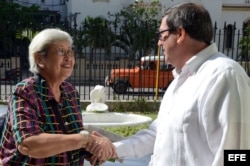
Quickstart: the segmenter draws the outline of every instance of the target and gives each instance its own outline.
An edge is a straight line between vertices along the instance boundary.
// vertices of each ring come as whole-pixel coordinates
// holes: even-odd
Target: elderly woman
[[[65,81],[72,73],[75,62],[74,53],[72,49],[72,39],[68,33],[58,29],[45,29],[35,36],[31,42],[29,48],[29,55],[30,71],[35,75],[18,83],[9,98],[9,107],[6,118],[0,150],[0,159],[3,165],[58,165],[83,165],[84,158],[90,154],[83,149],[94,144],[110,147],[110,154],[115,153],[110,141],[106,138],[99,135],[93,135],[84,130],[81,112],[79,96],[75,88],[69,83]]]

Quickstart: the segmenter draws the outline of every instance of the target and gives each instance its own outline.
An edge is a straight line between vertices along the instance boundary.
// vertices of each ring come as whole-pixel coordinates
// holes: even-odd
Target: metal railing
[[[141,35],[139,40],[137,35],[136,39],[139,43],[136,50],[131,50],[135,47],[132,42],[127,46],[128,50],[123,49],[123,45],[112,45],[114,42],[113,36],[101,35],[103,32],[92,34],[86,34],[88,25],[83,25],[76,29],[64,29],[71,33],[74,39],[76,48],[76,63],[74,71],[72,75],[68,80],[70,82],[75,85],[80,95],[81,100],[90,100],[90,93],[95,85],[104,85],[105,77],[110,74],[110,70],[114,68],[132,68],[138,65],[140,57],[148,55],[157,55],[157,36],[153,33],[151,41],[145,38],[146,35]],[[32,75],[28,70],[28,55],[27,51],[29,43],[25,40],[13,44],[15,46],[15,51],[8,51],[8,54],[0,54],[0,70],[1,74],[0,85],[0,97],[2,100],[6,100],[13,89],[16,82]],[[241,64],[250,76],[249,52],[247,44],[240,44],[242,41],[249,42],[249,33],[236,28],[235,24],[225,24],[223,28],[217,28],[216,24],[215,22],[214,31],[214,37],[213,41],[217,44],[219,51],[227,55]],[[156,89],[154,88],[144,88],[130,89],[126,94],[118,94],[114,93],[111,87],[106,87],[107,100],[136,100],[142,98],[146,100],[154,100]],[[117,40],[123,32],[117,27],[109,27],[105,32],[109,32],[107,30],[112,30],[112,35],[116,35],[115,41]],[[102,41],[93,48],[89,43],[81,44],[87,41],[82,41],[84,35],[93,41]],[[165,91],[159,90],[159,101],[162,97]],[[12,72],[8,72],[17,68],[21,69],[20,73]],[[155,25],[155,32],[159,28]],[[40,29],[47,28],[45,27],[41,27]],[[0,50],[4,52],[6,50]]]

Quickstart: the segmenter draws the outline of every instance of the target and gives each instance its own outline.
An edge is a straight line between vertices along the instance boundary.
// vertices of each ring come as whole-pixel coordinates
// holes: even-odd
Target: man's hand
[[[101,162],[105,161],[116,156],[116,152],[115,148],[110,140],[106,137],[95,131],[93,131],[89,136],[91,137],[85,148],[88,151],[93,154],[93,156],[91,160],[92,163],[92,160],[94,164],[94,162],[93,160]]]
[[[91,166],[97,166],[101,165],[106,161],[102,161],[96,156],[92,155],[91,157],[85,158],[86,160],[90,162]]]

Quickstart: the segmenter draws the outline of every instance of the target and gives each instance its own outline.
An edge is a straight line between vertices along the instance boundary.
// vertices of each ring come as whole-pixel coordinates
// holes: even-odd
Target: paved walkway
[[[142,158],[129,158],[123,161],[123,163],[117,162],[119,161],[113,162],[106,162],[101,166],[147,166],[150,160],[150,155],[148,155]],[[91,166],[87,160],[84,165],[85,166]]]

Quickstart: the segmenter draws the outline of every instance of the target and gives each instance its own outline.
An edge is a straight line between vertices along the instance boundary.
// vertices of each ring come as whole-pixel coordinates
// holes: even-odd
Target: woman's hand
[[[95,131],[93,131],[91,135],[90,133],[90,137],[89,141],[86,146],[85,149],[91,153],[100,161],[105,161],[115,156],[116,152],[115,148],[111,141],[106,137]],[[94,160],[94,157],[93,158]]]

